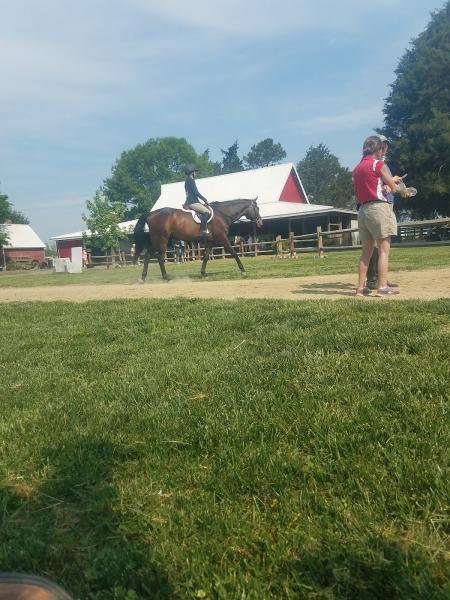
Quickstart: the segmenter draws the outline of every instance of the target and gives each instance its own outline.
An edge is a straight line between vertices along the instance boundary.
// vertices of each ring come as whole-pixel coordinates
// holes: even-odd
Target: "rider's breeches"
[[[199,202],[188,205],[190,206],[189,207],[189,208],[194,211],[201,214],[207,214],[205,213],[211,214],[211,213],[208,207],[207,207],[203,204]]]

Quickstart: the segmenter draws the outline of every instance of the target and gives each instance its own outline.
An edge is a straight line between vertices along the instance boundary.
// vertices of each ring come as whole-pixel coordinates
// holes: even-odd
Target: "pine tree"
[[[411,199],[397,201],[400,211],[408,211],[417,217],[432,217],[450,215],[450,87],[449,83],[450,63],[450,0],[442,9],[434,13],[428,26],[413,42],[400,61],[395,72],[397,76],[384,107],[385,122],[384,127],[378,131],[387,136],[391,143],[389,161],[393,171],[399,174],[408,173],[406,183],[419,189],[417,196]]]
[[[237,152],[239,147],[237,139],[227,150],[220,149],[223,155],[222,164],[222,173],[231,173],[240,171],[244,170],[242,161],[239,157]]]

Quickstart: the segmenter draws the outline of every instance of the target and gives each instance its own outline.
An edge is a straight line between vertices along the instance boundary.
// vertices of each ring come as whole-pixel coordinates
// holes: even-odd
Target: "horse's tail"
[[[145,227],[149,213],[147,213],[139,218],[135,226],[134,231],[135,255],[135,261],[144,250],[150,250],[150,233],[145,232]]]

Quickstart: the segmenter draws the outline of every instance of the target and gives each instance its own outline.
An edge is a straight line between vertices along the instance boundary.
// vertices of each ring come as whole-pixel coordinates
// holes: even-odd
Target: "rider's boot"
[[[202,213],[200,219],[201,219],[200,230],[200,237],[205,237],[209,232],[207,227],[207,223],[209,218],[209,213]]]

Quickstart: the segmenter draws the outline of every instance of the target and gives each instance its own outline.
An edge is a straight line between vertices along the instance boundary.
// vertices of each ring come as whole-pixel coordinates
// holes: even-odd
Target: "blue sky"
[[[359,159],[362,140],[382,123],[382,109],[398,62],[412,39],[425,29],[432,11],[443,7],[444,0],[379,0],[373,3],[350,0],[189,0],[0,0],[0,190],[8,195],[15,208],[25,213],[42,239],[83,228],[84,205],[107,176],[121,152],[154,137],[172,135],[186,138],[199,153],[209,147],[212,160],[220,160],[220,150],[238,140],[242,157],[252,145],[269,136],[285,148],[289,162],[301,160],[310,145],[326,144],[345,166],[352,167]]]

